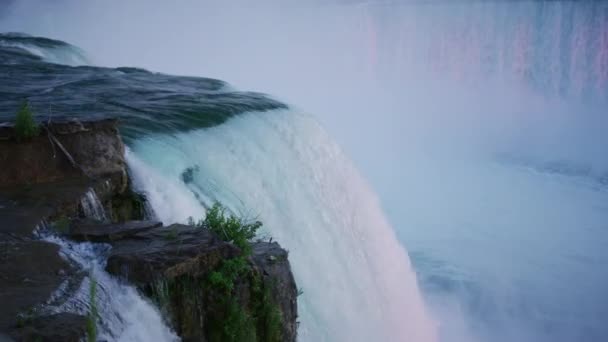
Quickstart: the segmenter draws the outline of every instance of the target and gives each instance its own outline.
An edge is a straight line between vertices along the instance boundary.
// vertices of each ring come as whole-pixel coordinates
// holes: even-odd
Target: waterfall
[[[109,245],[86,242],[80,243],[65,240],[48,234],[44,240],[57,244],[61,247],[60,252],[62,256],[88,273],[74,295],[58,306],[44,309],[56,312],[70,312],[83,315],[89,314],[91,296],[91,281],[95,281],[97,290],[94,299],[100,317],[97,321],[98,339],[104,341],[129,342],[147,342],[151,341],[168,342],[180,341],[179,339],[169,327],[156,307],[148,300],[143,298],[133,286],[124,283],[108,274],[105,270],[105,257],[110,249]],[[65,286],[61,286],[54,297],[61,296]]]
[[[276,111],[265,113],[250,113],[231,119],[225,124],[212,128],[173,135],[158,135],[137,140],[126,155],[136,188],[144,192],[159,219],[166,224],[204,215],[204,206],[218,200],[239,215],[262,220],[265,230],[261,235],[271,237],[288,250],[297,284],[303,292],[299,299],[300,326],[298,332],[300,341],[435,341],[435,324],[426,311],[406,252],[397,241],[392,229],[383,214],[375,195],[340,149],[311,117],[290,111]]]

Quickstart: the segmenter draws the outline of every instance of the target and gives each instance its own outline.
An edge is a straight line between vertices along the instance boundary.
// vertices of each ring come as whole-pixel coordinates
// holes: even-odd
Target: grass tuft
[[[39,128],[38,124],[34,121],[33,113],[29,106],[28,102],[24,102],[17,113],[14,127],[17,140],[20,141],[29,139],[38,135],[39,133]]]
[[[208,211],[204,220],[200,220],[196,222],[191,218],[188,219],[188,223],[193,226],[209,229],[225,241],[232,242],[241,249],[246,256],[250,255],[251,251],[250,241],[255,237],[257,232],[262,225],[261,221],[256,221],[250,222],[234,215],[227,215],[225,207],[216,202]]]

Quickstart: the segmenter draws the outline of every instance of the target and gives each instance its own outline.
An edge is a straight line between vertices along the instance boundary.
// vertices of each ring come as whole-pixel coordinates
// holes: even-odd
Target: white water
[[[251,113],[233,119],[219,127],[171,136],[156,136],[136,142],[128,156],[129,166],[139,188],[145,192],[156,214],[166,223],[181,221],[203,211],[192,191],[210,200],[218,200],[234,211],[249,217],[258,217],[264,224],[265,232],[288,250],[297,284],[305,293],[299,297],[299,340],[306,341],[435,341],[435,324],[426,313],[407,255],[396,239],[380,208],[376,197],[348,159],[311,117],[287,111],[266,113]],[[190,189],[180,183],[180,175],[186,168],[196,166],[200,168]]]
[[[84,216],[95,220],[103,222],[107,220],[106,214],[96,193],[93,188],[89,188],[86,192],[81,201],[80,201]]]
[[[69,298],[58,307],[44,308],[56,312],[71,312],[87,316],[90,310],[91,300],[90,291],[92,278],[96,283],[96,292],[95,301],[99,317],[96,321],[97,325],[97,339],[101,341],[116,342],[147,342],[151,341],[168,342],[175,342],[180,340],[166,323],[161,314],[152,303],[142,297],[133,286],[123,283],[109,274],[105,270],[105,259],[111,247],[105,244],[98,244],[87,242],[80,243],[66,240],[49,234],[44,240],[60,245],[60,254],[67,260],[89,274],[84,279],[75,295]],[[105,220],[106,214],[94,190],[90,188],[81,200],[81,205],[87,218],[99,220]],[[55,296],[62,296],[65,289],[66,284],[61,286]]]
[[[591,176],[600,176],[608,169],[606,104],[608,79],[608,25],[606,3],[598,1],[448,1],[417,4],[367,1],[356,6],[222,6],[199,1],[182,1],[183,6],[116,1],[93,5],[69,0],[54,9],[45,2],[43,19],[26,22],[18,17],[10,28],[55,35],[85,47],[103,65],[136,65],[160,71],[218,77],[243,88],[266,91],[313,111],[356,162],[377,191],[403,244],[409,248],[424,294],[439,322],[442,341],[605,341],[608,334],[603,323],[608,320],[607,284],[605,190],[592,180],[547,174],[495,161],[495,153],[516,154],[540,165],[556,160],[591,169]],[[142,171],[158,180],[147,189],[156,188],[157,208],[173,220],[181,220],[187,211],[197,212],[197,203],[187,196],[169,201],[162,183],[183,191],[177,178],[166,180],[158,167]],[[147,163],[132,157],[132,165]]]
[[[107,253],[108,246],[104,246],[99,244],[70,242],[59,238],[50,236],[45,239],[61,246],[60,253],[67,259],[78,264],[83,270],[87,270],[89,274],[82,283],[76,295],[71,298],[61,306],[54,309],[58,312],[72,312],[87,315],[89,311],[91,275],[97,284],[96,289],[97,293],[95,299],[98,310],[99,318],[97,322],[98,340],[105,341],[128,342],[126,341],[143,342],[155,341],[164,342],[172,342],[180,340],[168,327],[158,310],[149,302],[140,296],[136,289],[132,286],[122,283],[105,272],[103,254]]]
[[[604,251],[608,241],[608,206],[608,189],[591,179],[544,173],[530,168],[477,160],[445,159],[440,162],[432,158],[417,157],[415,169],[405,160],[396,161],[396,172],[402,181],[398,187],[380,189],[383,198],[387,199],[387,214],[395,221],[400,240],[408,242],[408,250],[418,273],[418,278],[432,312],[441,321],[440,340],[449,341],[530,342],[549,341],[571,342],[576,341],[604,341],[607,332],[605,322],[608,312],[605,290],[608,286],[608,254]],[[409,193],[407,197],[401,196],[404,189]]]
[[[1,44],[26,50],[36,56],[49,63],[64,64],[73,66],[86,65],[90,64],[82,51],[74,46],[70,46],[69,48],[43,48],[32,44],[6,43],[2,42]]]

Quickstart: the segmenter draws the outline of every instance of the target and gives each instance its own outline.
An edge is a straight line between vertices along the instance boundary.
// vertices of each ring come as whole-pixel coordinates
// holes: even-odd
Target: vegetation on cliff
[[[17,126],[6,126],[0,132],[0,159],[12,166],[0,171],[0,184],[13,190],[2,194],[0,210],[0,222],[4,222],[2,242],[14,247],[7,250],[7,262],[3,264],[5,273],[12,276],[0,282],[1,298],[6,308],[0,315],[0,331],[20,340],[71,341],[94,340],[100,335],[103,327],[95,298],[100,287],[91,279],[87,309],[74,313],[51,314],[42,311],[34,313],[31,308],[46,307],[52,294],[67,281],[66,293],[54,305],[76,292],[84,275],[78,267],[67,262],[58,254],[59,246],[50,242],[30,240],[38,222],[46,222],[65,239],[107,243],[113,245],[105,267],[107,272],[128,281],[157,302],[179,336],[184,340],[225,341],[295,341],[297,330],[297,290],[285,250],[275,242],[253,241],[262,223],[235,217],[219,204],[213,206],[204,220],[194,222],[189,226],[176,224],[164,228],[160,222],[140,221],[145,218],[146,198],[131,189],[124,159],[124,147],[114,120],[84,122],[59,122],[44,127],[45,134],[17,140]],[[84,193],[94,191],[110,222],[92,221],[82,209]],[[57,137],[76,163],[90,177],[84,177],[46,136],[47,132]],[[34,126],[32,111],[24,105],[22,117],[30,119]],[[26,278],[34,280],[31,286],[23,287],[21,281]],[[36,132],[23,123],[24,132]]]
[[[15,134],[18,141],[26,140],[38,135],[39,133],[39,126],[35,121],[33,117],[33,113],[30,108],[28,103],[24,102],[17,113],[15,121]]]
[[[251,243],[262,223],[258,221],[250,222],[234,215],[228,215],[226,208],[217,202],[208,211],[205,219],[196,222],[190,217],[189,225],[202,229],[207,229],[225,241],[231,243],[240,249],[241,253],[237,256],[221,261],[218,266],[204,278],[185,277],[157,283],[154,290],[158,304],[169,311],[176,311],[174,307],[179,306],[179,313],[173,312],[174,316],[180,316],[180,325],[177,329],[181,331],[182,335],[195,336],[203,334],[211,341],[252,341],[260,341],[277,342],[282,340],[281,329],[283,322],[282,313],[278,305],[274,303],[271,294],[271,282],[266,282],[250,260],[252,249]],[[201,304],[206,307],[207,313],[200,312]]]
[[[241,249],[247,257],[251,252],[251,248],[250,241],[255,237],[257,232],[262,225],[260,221],[249,222],[242,218],[232,215],[226,215],[226,208],[216,202],[207,212],[205,219],[195,223],[191,216],[189,219],[189,224],[196,227],[208,229],[217,235],[225,241],[232,243]]]

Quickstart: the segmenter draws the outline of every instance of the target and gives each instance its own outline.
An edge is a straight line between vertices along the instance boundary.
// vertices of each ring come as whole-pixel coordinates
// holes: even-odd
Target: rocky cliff
[[[118,132],[118,124],[116,120],[108,119],[104,120],[83,122],[79,121],[62,121],[50,124],[44,124],[40,134],[25,142],[16,141],[13,126],[7,123],[0,125],[0,165],[6,166],[0,169],[0,187],[28,184],[35,184],[69,180],[86,176],[93,179],[111,180],[113,185],[113,192],[121,193],[126,189],[127,183],[126,165],[124,158],[124,152],[125,148]]]
[[[131,283],[158,306],[184,341],[248,340],[253,341],[295,341],[297,324],[296,287],[285,250],[276,243],[251,242],[251,251],[246,252],[232,243],[221,239],[206,228],[177,225],[165,227],[160,222],[144,221],[144,198],[131,190],[124,155],[125,148],[118,132],[118,124],[114,119],[88,122],[67,121],[44,125],[38,136],[26,141],[16,142],[13,128],[8,123],[0,126],[0,245],[0,301],[3,305],[0,315],[0,341],[5,336],[24,341],[78,341],[85,337],[87,318],[74,313],[49,312],[43,308],[58,299],[53,297],[59,288],[76,289],[87,275],[77,266],[59,255],[59,246],[39,239],[35,227],[47,229],[68,239],[111,244],[106,271]],[[230,266],[239,264],[238,272],[226,273]],[[101,213],[91,205],[99,202]]]

